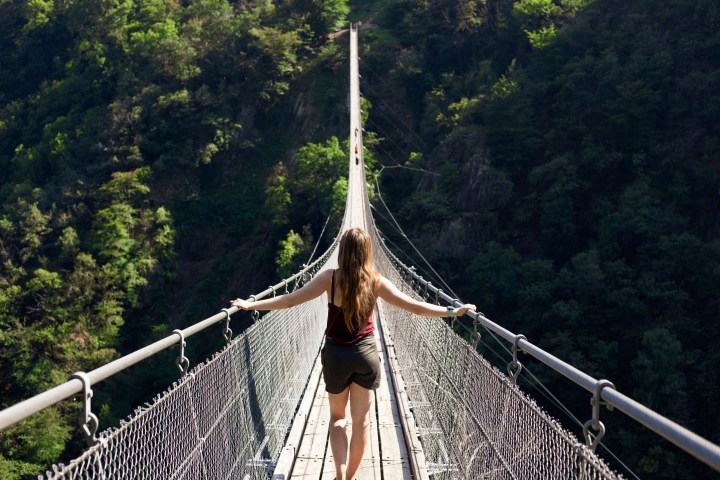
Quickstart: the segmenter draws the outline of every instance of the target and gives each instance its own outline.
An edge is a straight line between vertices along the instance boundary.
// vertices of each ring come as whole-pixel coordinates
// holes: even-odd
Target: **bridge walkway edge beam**
[[[418,480],[430,480],[427,467],[426,457],[418,433],[418,429],[411,408],[405,385],[397,359],[393,343],[385,323],[384,303],[380,300],[375,308],[378,314],[380,334],[382,338],[382,344],[390,376],[391,393],[394,393],[397,401],[397,415],[400,421],[407,449],[409,464],[413,479]]]
[[[297,456],[298,449],[305,431],[310,411],[320,383],[320,379],[322,371],[322,367],[320,351],[318,352],[314,365],[299,407],[292,422],[292,426],[285,444],[283,448],[273,471],[272,480],[285,480],[290,478]]]

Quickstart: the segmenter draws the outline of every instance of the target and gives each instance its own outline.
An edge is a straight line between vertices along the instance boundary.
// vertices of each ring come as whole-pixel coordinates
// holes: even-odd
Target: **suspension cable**
[[[379,95],[377,91],[371,86],[367,80],[363,79],[363,83],[374,92],[377,97],[381,99],[388,107],[388,111],[396,115],[398,119],[403,125],[407,131],[411,133],[414,137],[418,139],[423,146],[423,147],[427,144],[419,135],[410,128],[390,106],[384,99],[384,95]],[[387,91],[391,92],[396,98],[402,102],[405,100],[397,94],[393,89],[384,79],[384,78],[367,65],[365,67],[369,70],[374,77],[379,79],[384,85]]]
[[[411,262],[417,261],[407,253],[398,245],[387,236],[382,236],[383,240],[390,243],[394,248]],[[426,275],[429,279],[438,281],[438,283],[443,283],[441,278],[437,277],[431,272],[430,272],[423,267],[422,266],[418,266],[419,271]],[[371,208],[386,222],[392,226],[393,226],[391,222],[383,215],[379,212],[377,208],[371,205]],[[381,233],[379,229],[377,229],[379,235]]]
[[[403,156],[409,156],[409,153],[398,144],[393,138],[393,136],[389,136],[380,126],[379,124],[372,119],[369,118],[369,120],[379,132],[383,135],[382,139],[389,139],[392,144]]]
[[[416,261],[405,252],[394,242],[387,236],[382,236],[383,240],[390,243],[393,247],[411,262]],[[419,270],[430,279],[435,279],[433,274],[421,266],[418,266]],[[375,207],[371,205],[371,208],[382,218],[388,223],[391,222],[379,212]],[[380,233],[379,229],[375,228],[379,231],[377,232]]]
[[[440,275],[430,264],[427,260],[407,236],[402,229],[395,218],[382,197],[380,189],[378,180],[378,176],[376,174],[375,178],[375,182],[378,194],[378,197],[382,203],[385,207],[388,213],[392,219],[397,228],[399,232],[407,241],[410,245],[437,277],[442,284],[455,298],[460,298],[444,280]]]
[[[328,224],[330,218],[333,212],[331,207],[329,215],[327,217],[314,248],[311,254],[306,263],[308,266],[311,262],[313,257],[316,252],[326,228]]]

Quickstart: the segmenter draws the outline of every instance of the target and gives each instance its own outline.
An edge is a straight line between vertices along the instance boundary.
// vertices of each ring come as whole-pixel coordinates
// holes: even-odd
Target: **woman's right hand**
[[[469,309],[470,310],[477,311],[476,305],[472,304],[464,304],[456,309],[455,310],[455,316],[458,317],[465,315]]]

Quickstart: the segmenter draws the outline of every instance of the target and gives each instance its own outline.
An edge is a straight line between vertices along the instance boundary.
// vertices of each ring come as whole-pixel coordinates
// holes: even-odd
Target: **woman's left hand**
[[[230,302],[231,305],[243,310],[249,310],[251,307],[252,303],[246,300],[245,300],[239,298],[232,300]]]

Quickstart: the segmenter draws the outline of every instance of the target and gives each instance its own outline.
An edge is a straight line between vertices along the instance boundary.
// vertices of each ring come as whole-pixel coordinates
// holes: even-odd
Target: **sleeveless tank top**
[[[328,313],[327,324],[325,332],[325,336],[339,343],[346,344],[352,344],[356,343],[366,336],[373,333],[375,329],[373,322],[372,312],[369,317],[367,326],[361,332],[353,331],[349,331],[345,323],[344,315],[342,309],[334,304],[334,279],[335,271],[333,271],[332,277],[331,296],[331,300],[328,306]]]

